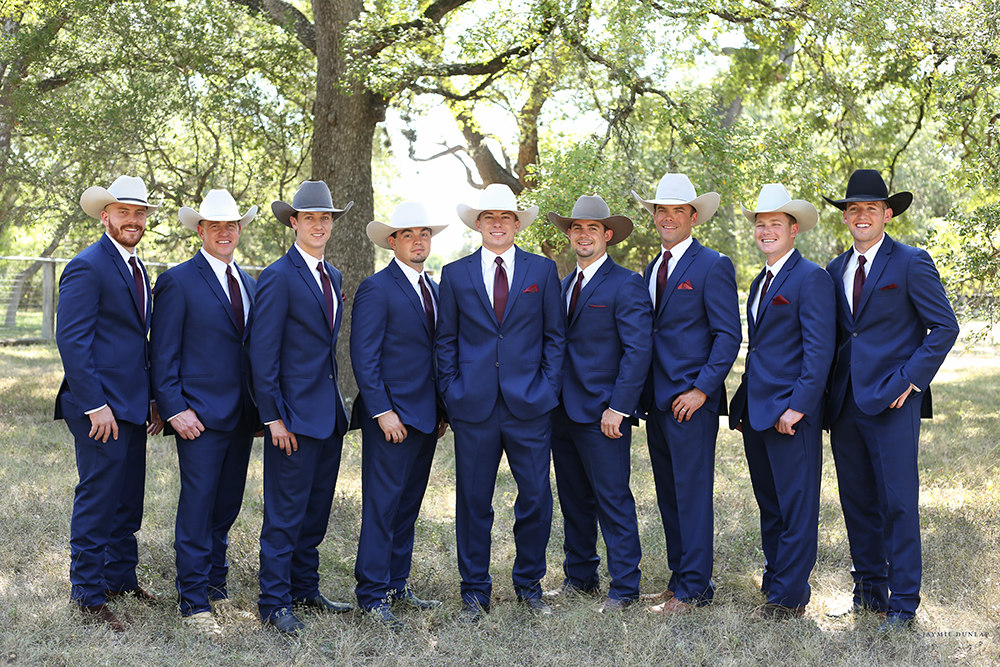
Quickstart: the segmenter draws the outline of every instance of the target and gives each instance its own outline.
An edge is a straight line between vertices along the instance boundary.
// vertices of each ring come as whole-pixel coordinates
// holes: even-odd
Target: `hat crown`
[[[304,181],[297,190],[293,198],[292,204],[292,208],[297,211],[301,211],[313,209],[334,209],[331,193],[327,184],[323,181]]]
[[[494,183],[487,186],[480,197],[478,209],[482,211],[490,210],[509,211],[518,211],[518,206],[516,197],[510,187],[505,184]]]
[[[756,206],[756,212],[766,212],[773,211],[792,201],[790,196],[786,189],[782,184],[773,183],[764,185],[759,194]]]
[[[869,169],[860,169],[853,172],[849,179],[847,189],[846,198],[861,201],[860,197],[871,196],[871,201],[880,201],[888,198],[888,189],[881,175],[877,170]]]
[[[577,220],[601,220],[611,216],[610,208],[603,198],[597,195],[589,196],[586,195],[579,197],[573,208],[570,217]]]
[[[199,207],[199,213],[204,220],[238,220],[243,217],[233,196],[226,189],[212,189],[205,197]]]
[[[684,174],[678,174],[668,173],[662,177],[657,186],[655,200],[674,200],[685,203],[697,198],[695,189],[689,178]]]
[[[124,175],[118,177],[109,187],[106,191],[118,200],[124,202],[136,202],[144,205],[148,203],[148,194],[146,186],[141,178]]]
[[[389,226],[398,229],[417,228],[421,228],[430,226],[430,221],[428,213],[425,206],[419,202],[403,202],[396,207],[390,217]]]

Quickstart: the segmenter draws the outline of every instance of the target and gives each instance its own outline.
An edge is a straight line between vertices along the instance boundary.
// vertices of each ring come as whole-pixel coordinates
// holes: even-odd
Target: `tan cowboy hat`
[[[752,223],[756,222],[756,214],[764,212],[772,212],[785,213],[792,216],[799,226],[799,232],[804,232],[813,228],[818,220],[818,210],[811,204],[803,200],[792,200],[784,186],[774,183],[763,186],[759,194],[755,211],[748,209],[741,204],[742,213]]]
[[[514,213],[520,222],[520,231],[526,229],[537,217],[539,210],[538,206],[534,205],[524,210],[518,210],[516,198],[510,187],[504,184],[492,184],[487,186],[481,195],[478,208],[474,208],[463,204],[457,204],[457,211],[460,218],[470,229],[477,230],[476,221],[480,213],[491,210],[496,211],[510,211]]]
[[[121,175],[107,189],[94,185],[83,192],[80,201],[81,208],[91,217],[100,219],[101,213],[107,205],[114,203],[122,203],[145,206],[148,212],[152,212],[160,207],[149,203],[147,188],[141,178]]]
[[[625,216],[611,216],[609,206],[602,197],[596,195],[592,196],[585,195],[578,198],[569,217],[560,216],[554,212],[548,212],[547,219],[558,229],[566,233],[574,221],[581,220],[589,220],[599,222],[606,228],[612,230],[613,234],[607,245],[614,245],[624,240],[631,234],[634,226],[632,220]]]
[[[436,225],[431,224],[428,213],[424,205],[418,202],[404,202],[396,207],[391,216],[388,224],[377,221],[370,222],[366,228],[366,232],[371,241],[380,247],[391,250],[387,237],[398,231],[405,229],[419,229],[426,228],[430,229],[432,237],[446,228],[448,224]]]
[[[708,220],[717,210],[722,197],[717,193],[711,192],[698,196],[689,178],[684,174],[676,174],[668,173],[662,177],[658,184],[655,197],[650,200],[645,200],[634,191],[631,192],[635,199],[640,202],[647,211],[654,214],[656,204],[665,205],[689,205],[696,209],[698,216],[692,225],[698,225]]]
[[[242,226],[247,224],[255,218],[258,210],[258,206],[252,206],[245,214],[241,214],[235,200],[226,189],[213,189],[208,192],[197,211],[189,207],[183,207],[179,209],[178,216],[183,225],[192,231],[196,231],[199,224],[203,221],[236,221]]]
[[[322,181],[305,181],[299,187],[295,194],[291,205],[281,201],[274,201],[271,206],[273,214],[286,226],[291,226],[289,218],[300,211],[321,212],[331,212],[334,221],[348,212],[353,205],[353,201],[349,202],[343,209],[336,209],[333,205],[331,193],[326,183]]]

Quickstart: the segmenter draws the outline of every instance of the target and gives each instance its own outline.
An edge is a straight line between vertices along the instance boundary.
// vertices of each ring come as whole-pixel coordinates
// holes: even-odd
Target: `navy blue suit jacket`
[[[932,259],[926,251],[896,242],[887,233],[869,269],[861,296],[856,320],[852,315],[844,288],[843,274],[854,248],[831,260],[827,267],[834,283],[837,301],[837,349],[831,381],[830,421],[836,420],[843,405],[849,379],[858,408],[865,414],[875,415],[884,411],[912,384],[922,391],[922,416],[931,417],[930,383],[958,336],[959,326]]]
[[[147,422],[150,400],[148,330],[139,311],[133,275],[109,237],[104,234],[98,241],[82,251],[66,266],[61,277],[57,313],[57,343],[63,363],[65,375],[56,399],[55,418],[84,418],[85,412],[108,404],[117,420],[140,424]],[[145,323],[150,320],[151,306],[147,297],[145,304]],[[145,281],[147,296],[149,292],[148,276]]]
[[[758,309],[757,319],[752,316],[751,307],[765,273],[764,269],[752,282],[747,305],[749,343],[745,370],[740,387],[734,395],[729,412],[731,428],[736,428],[747,406],[751,429],[763,431],[774,426],[787,408],[803,413],[806,421],[813,422],[820,415],[835,347],[836,325],[831,315],[835,307],[834,287],[829,275],[823,268],[802,257],[798,250],[792,250],[792,255],[774,278]]]
[[[611,408],[620,413],[635,416],[652,357],[652,306],[648,291],[638,274],[618,265],[609,256],[582,289],[573,315],[568,321],[562,392],[562,402],[569,418],[578,423],[599,422],[605,409]],[[563,304],[573,287],[577,275],[574,270],[562,282]]]
[[[726,409],[724,381],[737,356],[742,338],[734,265],[728,257],[701,245],[695,238],[692,244],[680,259],[667,282],[660,307],[654,314],[653,331],[653,361],[642,399],[643,408],[647,411],[655,408],[663,412],[669,411],[676,396],[695,387],[707,395],[704,408],[724,414]],[[648,286],[655,259],[644,270],[644,283]]]
[[[394,259],[386,268],[367,278],[361,283],[354,297],[350,338],[350,354],[360,399],[356,406],[365,420],[393,409],[404,424],[428,435],[436,430],[438,421],[433,351],[434,346],[423,305],[414,288]],[[438,285],[425,276],[433,298],[440,303]]]
[[[519,419],[534,419],[557,407],[562,381],[566,318],[555,262],[516,248],[514,271],[502,326],[498,324],[484,284],[480,250],[445,266],[442,273],[439,319],[436,337],[439,385],[449,417],[478,424],[489,417],[500,391],[512,413]]]
[[[337,302],[334,326],[331,332],[325,299],[317,280],[315,263],[306,264],[298,250],[290,248],[288,252],[263,271],[257,284],[255,314],[250,339],[250,354],[255,395],[261,419],[265,424],[281,419],[289,432],[319,439],[347,433],[348,421],[337,380],[336,344],[343,311],[341,272],[325,261],[325,268],[331,279],[334,298]]]
[[[233,430],[243,418],[251,426],[257,425],[256,410],[252,399],[248,341],[254,316],[255,280],[233,264],[247,294],[248,302],[244,304],[248,318],[243,336],[238,330],[230,300],[204,255],[199,251],[193,258],[161,274],[156,281],[154,296],[155,302],[150,334],[153,393],[161,416],[166,420],[191,408],[206,428],[222,431]]]

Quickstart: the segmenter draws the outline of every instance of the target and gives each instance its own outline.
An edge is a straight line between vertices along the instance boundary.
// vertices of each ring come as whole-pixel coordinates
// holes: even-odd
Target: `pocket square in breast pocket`
[[[894,283],[892,283],[884,287],[879,288],[879,291],[884,291],[893,289],[897,289],[899,287]]]
[[[538,293],[539,291],[537,284],[533,284],[527,288],[523,290],[523,293]]]
[[[687,280],[677,286],[678,291],[679,290],[692,290],[694,289],[690,281],[688,280]]]
[[[606,305],[590,304],[588,304],[588,307],[593,308],[606,308]]]
[[[772,299],[772,305],[789,305],[790,303],[786,298],[779,294]]]

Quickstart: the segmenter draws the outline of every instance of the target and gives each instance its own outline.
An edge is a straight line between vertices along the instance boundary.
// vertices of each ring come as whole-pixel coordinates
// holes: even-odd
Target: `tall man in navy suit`
[[[360,392],[353,410],[362,431],[362,523],[355,569],[357,604],[379,622],[396,629],[402,625],[389,608],[391,603],[399,601],[419,610],[440,607],[440,601],[419,599],[408,585],[414,542],[414,528],[428,480],[437,441],[447,427],[438,406],[433,353],[437,318],[438,286],[423,269],[431,250],[431,238],[448,225],[432,225],[423,203],[407,202],[396,207],[388,224],[372,220],[366,232],[374,244],[393,251],[395,256],[386,268],[364,280],[355,294],[351,333],[351,361]]]
[[[729,410],[730,427],[742,431],[751,480],[760,511],[761,539],[766,562],[761,587],[768,602],[754,612],[754,618],[783,620],[802,616],[810,598],[809,575],[816,561],[825,390],[835,346],[835,323],[830,316],[835,306],[834,287],[826,270],[806,259],[793,247],[796,236],[813,228],[819,217],[814,205],[802,200],[792,200],[781,184],[768,184],[762,188],[754,211],[741,206],[744,216],[754,224],[754,240],[766,259],[765,266],[751,284],[747,307],[749,342],[744,375]]]
[[[831,440],[853,563],[854,594],[853,607],[888,613],[879,630],[887,632],[911,627],[918,604],[922,570],[918,505],[919,483],[917,463],[920,417],[931,417],[930,383],[955,341],[960,330],[933,261],[926,251],[896,242],[883,231],[888,222],[906,210],[913,198],[907,191],[891,196],[877,170],[857,170],[851,175],[844,200],[826,200],[843,211],[843,218],[854,240],[854,246],[827,265],[837,293],[837,348],[830,388]]]
[[[635,413],[651,360],[652,304],[641,276],[616,264],[605,249],[626,239],[633,229],[633,222],[625,216],[612,216],[606,202],[599,196],[579,197],[569,218],[550,212],[547,219],[567,235],[577,258],[577,268],[561,282],[568,318],[561,405],[553,411],[552,453],[565,528],[563,569],[566,577],[561,588],[546,595],[575,591],[598,592],[600,584],[597,571],[600,560],[596,550],[598,521],[604,537],[611,580],[608,596],[597,609],[602,612],[619,611],[639,599],[641,551],[634,498],[629,487],[631,427],[637,423]]]
[[[671,577],[666,591],[646,599],[663,601],[649,610],[657,613],[678,614],[712,601],[714,590],[712,579],[714,530],[713,501],[715,448],[720,416],[726,409],[724,381],[738,353],[742,336],[734,267],[729,257],[704,247],[691,236],[692,228],[710,218],[718,208],[720,196],[713,192],[698,196],[685,174],[666,174],[659,182],[654,200],[644,200],[633,192],[633,196],[654,216],[654,225],[661,238],[662,251],[643,273],[654,305],[652,366],[641,399],[647,417],[647,436],[659,507],[664,527]]]
[[[291,206],[281,201],[272,202],[272,212],[283,223],[295,230],[296,241],[286,254],[263,271],[258,282],[256,309],[250,340],[250,354],[256,401],[265,427],[264,466],[264,520],[261,534],[259,611],[263,623],[284,634],[297,635],[305,626],[292,610],[293,605],[319,612],[344,613],[354,608],[349,604],[330,601],[319,591],[318,546],[325,536],[339,468],[343,438],[349,423],[337,381],[336,342],[342,315],[341,273],[322,258],[335,220],[351,209],[352,201],[343,209],[334,208],[328,186],[322,181],[306,181],[297,189]]]
[[[519,490],[515,504],[513,584],[518,600],[538,615],[552,612],[542,600],[540,582],[546,570],[545,553],[551,526],[552,502],[549,475],[551,412],[559,403],[565,340],[565,313],[555,264],[550,260],[521,250],[514,245],[515,233],[533,223],[539,209],[518,210],[515,196],[508,186],[494,183],[484,190],[477,209],[460,203],[457,213],[465,224],[482,235],[482,249],[443,268],[437,340],[439,386],[455,436],[457,504],[456,532],[463,607],[460,620],[475,623],[490,606],[492,583],[489,570],[493,516],[492,500],[500,458],[504,451]]]
[[[150,331],[153,391],[160,410],[176,439],[181,485],[175,529],[176,585],[183,623],[195,633],[212,639],[222,632],[212,612],[211,602],[227,599],[228,534],[241,508],[252,441],[258,418],[252,395],[247,342],[252,321],[256,282],[237,265],[234,259],[242,228],[256,217],[256,205],[243,215],[228,190],[210,190],[197,211],[183,206],[178,215],[183,225],[200,236],[202,247],[192,259],[161,274],[155,284],[155,307]]]
[[[117,632],[125,629],[106,604],[107,599],[128,594],[150,602],[156,598],[139,587],[136,576],[137,550],[135,535],[141,525],[144,489],[146,437],[163,429],[155,405],[150,403],[148,333],[151,305],[148,276],[135,251],[145,232],[148,214],[158,207],[149,204],[146,186],[140,178],[121,176],[109,188],[89,187],[82,195],[80,205],[89,216],[102,220],[106,233],[72,260],[62,273],[57,314],[57,340],[65,374],[56,398],[55,419],[64,419],[74,438],[79,481],[75,491],[70,539],[72,599],[88,619],[105,623]]]

